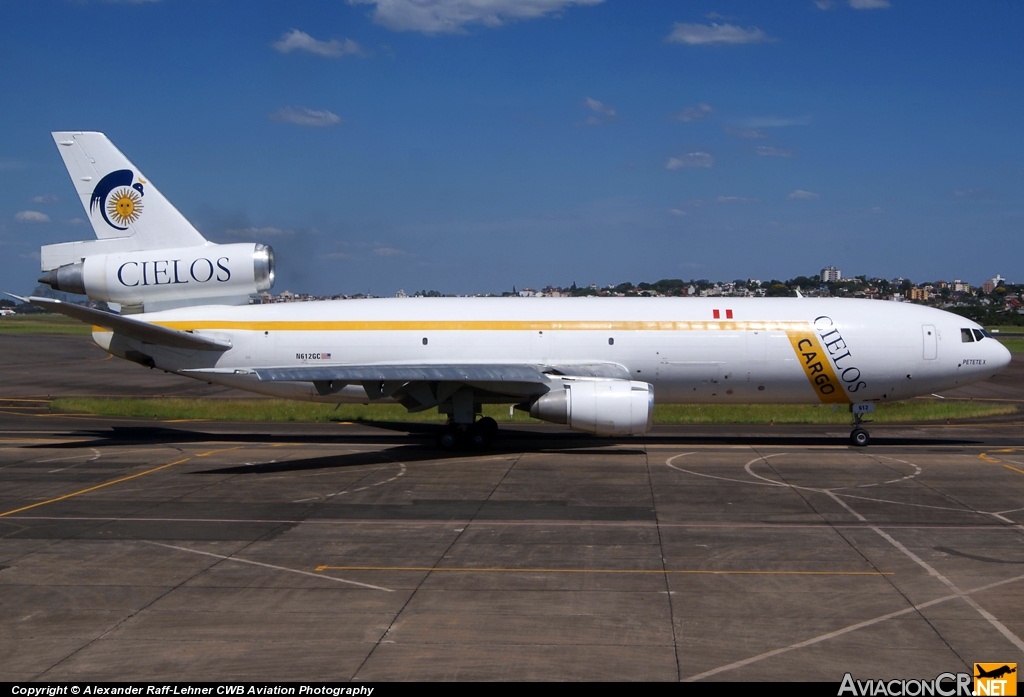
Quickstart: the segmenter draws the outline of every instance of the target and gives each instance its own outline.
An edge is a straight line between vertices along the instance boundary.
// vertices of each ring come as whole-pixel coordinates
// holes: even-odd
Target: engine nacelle
[[[654,395],[653,386],[645,382],[620,380],[573,380],[564,382],[564,389],[552,391],[541,396],[531,405],[530,414],[535,418],[551,422],[567,424],[570,429],[603,435],[636,435],[646,433],[652,427]]]
[[[103,254],[88,256],[81,262],[60,266],[39,280],[58,291],[85,294],[92,300],[117,303],[127,307],[143,307],[148,311],[186,305],[223,303],[236,304],[246,302],[248,295],[270,289],[274,282],[274,256],[272,247],[260,244],[241,243],[235,244]]]

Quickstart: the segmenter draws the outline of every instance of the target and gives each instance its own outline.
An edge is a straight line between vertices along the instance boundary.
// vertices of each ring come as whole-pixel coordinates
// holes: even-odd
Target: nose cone
[[[994,341],[995,347],[993,361],[997,366],[997,370],[1002,370],[1011,363],[1012,356],[1009,350],[999,341]]]

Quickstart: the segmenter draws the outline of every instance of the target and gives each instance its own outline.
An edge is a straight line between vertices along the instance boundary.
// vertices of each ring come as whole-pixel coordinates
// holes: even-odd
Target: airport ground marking
[[[869,571],[785,571],[755,570],[687,570],[641,569],[577,569],[555,568],[515,568],[493,567],[400,567],[378,566],[342,566],[322,565],[315,568],[317,572],[329,570],[354,571],[421,572],[466,572],[489,573],[544,573],[567,574],[575,573],[598,574],[667,574],[726,575],[795,575],[818,576],[880,576],[894,575],[894,572]]]
[[[210,451],[202,453],[196,455],[196,457],[206,457],[218,453],[236,450],[244,448],[241,446],[232,446],[234,447],[229,447]]]
[[[0,518],[35,508],[75,497],[123,482],[138,478],[188,461],[193,458],[187,457],[141,472],[116,479],[111,481],[47,500],[24,506],[20,508],[0,513]]]
[[[1024,470],[1022,470],[1007,464],[1002,465],[1009,469],[1019,473],[1024,474]]]
[[[957,593],[951,594],[889,613],[884,614],[846,627],[777,649],[770,651],[685,678],[683,682],[693,682],[725,672],[750,665],[798,649],[803,648],[865,628],[873,626],[882,622],[922,610],[930,607],[1002,586],[1024,580],[1024,575],[1021,575]]]
[[[888,542],[899,551],[922,568],[931,576],[958,595],[972,608],[1019,650],[1024,652],[1024,641],[1001,622],[996,617],[963,591],[951,580],[930,564],[876,525],[872,524],[863,516],[852,508],[837,495],[830,491],[824,489],[825,493],[857,519],[866,524],[877,534]]]
[[[222,560],[252,565],[322,579],[326,579],[340,583],[352,585],[374,590],[378,590],[386,592],[394,592],[394,590],[380,586],[319,574],[237,557],[217,554],[148,540],[142,540],[147,544],[199,555],[212,557]]]

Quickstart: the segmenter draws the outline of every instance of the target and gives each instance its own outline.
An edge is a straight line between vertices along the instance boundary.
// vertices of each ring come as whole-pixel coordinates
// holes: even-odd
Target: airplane
[[[992,678],[997,679],[1009,674],[1016,672],[1016,667],[1011,668],[1009,665],[1005,665],[987,672],[978,665],[978,675],[973,676],[977,678]]]
[[[58,291],[80,294],[109,305],[113,313],[34,296],[28,302],[93,325],[93,340],[112,355],[175,374],[275,397],[331,403],[396,401],[412,412],[436,409],[449,418],[436,439],[442,448],[485,447],[498,430],[494,419],[480,416],[482,404],[508,403],[538,419],[603,436],[641,435],[651,429],[654,403],[795,403],[844,405],[852,413],[851,445],[866,446],[871,440],[862,417],[880,403],[934,393],[990,378],[1010,362],[1010,353],[979,324],[940,309],[890,301],[824,298],[396,298],[320,301],[286,304],[250,304],[250,295],[271,289],[276,274],[273,248],[259,243],[216,244],[207,240],[101,132],[54,132],[53,137],[98,239],[42,246],[40,281]]]

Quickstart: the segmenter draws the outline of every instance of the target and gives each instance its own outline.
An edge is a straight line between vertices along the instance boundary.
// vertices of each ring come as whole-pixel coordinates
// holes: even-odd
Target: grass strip
[[[1019,354],[1024,353],[1024,338],[1015,337],[1006,337],[1008,338],[996,337],[1012,354]]]
[[[11,315],[0,317],[0,334],[60,334],[82,336],[90,336],[92,332],[91,326],[74,319],[62,315],[46,313],[47,314]]]
[[[269,399],[162,399],[60,398],[52,401],[50,407],[52,412],[176,420],[206,420],[280,422],[374,421],[393,422],[443,422],[446,418],[433,410],[411,414],[398,404],[351,405],[343,404],[336,409],[332,405]],[[832,405],[655,405],[655,423],[681,424],[846,424],[850,422],[849,412],[843,406],[833,410]],[[879,405],[872,418],[876,422],[909,422],[980,418],[1016,413],[1016,405],[954,400],[913,400]],[[511,418],[507,406],[486,405],[483,413],[501,422],[536,422],[531,417],[517,410]]]

